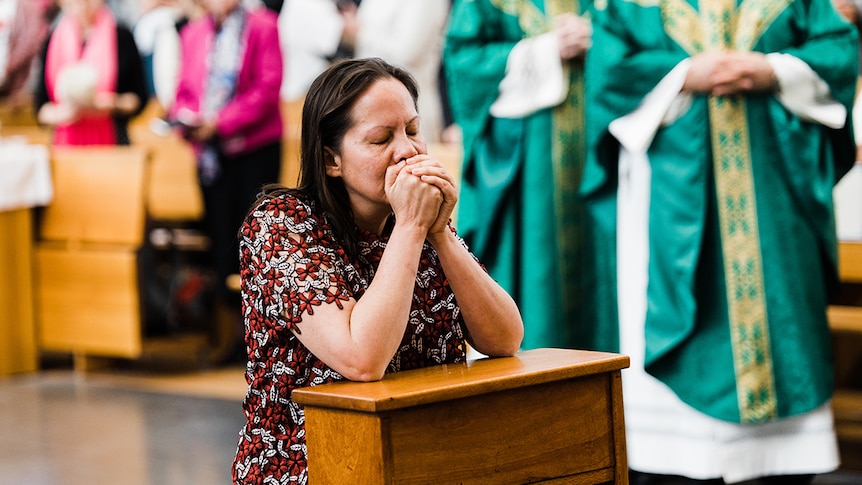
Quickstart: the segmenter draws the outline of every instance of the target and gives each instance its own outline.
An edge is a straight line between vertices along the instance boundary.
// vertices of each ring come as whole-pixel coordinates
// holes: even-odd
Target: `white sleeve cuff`
[[[777,98],[786,108],[798,116],[808,121],[814,121],[834,129],[843,128],[848,113],[845,107],[834,99],[831,95],[829,87],[805,62],[789,54],[772,53],[767,55],[767,60],[774,70],[779,86]]]

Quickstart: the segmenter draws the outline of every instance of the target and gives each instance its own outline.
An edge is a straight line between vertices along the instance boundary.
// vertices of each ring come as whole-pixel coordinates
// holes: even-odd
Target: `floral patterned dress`
[[[289,398],[293,389],[340,381],[345,379],[311,353],[292,333],[305,314],[313,314],[314,307],[324,304],[340,305],[349,298],[360,299],[371,283],[388,239],[357,228],[358,256],[352,261],[335,238],[325,215],[316,211],[315,204],[292,195],[283,195],[263,201],[249,216],[243,225],[240,246],[243,309],[249,360],[246,377],[249,387],[243,406],[247,420],[241,432],[232,471],[234,484],[307,483],[304,409]],[[465,360],[465,328],[459,308],[433,247],[426,243],[422,251],[407,328],[400,346],[386,370],[393,372]]]

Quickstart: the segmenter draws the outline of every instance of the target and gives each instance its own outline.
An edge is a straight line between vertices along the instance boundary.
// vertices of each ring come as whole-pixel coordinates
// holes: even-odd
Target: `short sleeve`
[[[350,298],[350,290],[343,271],[343,252],[333,239],[332,233],[324,219],[314,216],[310,206],[291,195],[284,195],[263,201],[249,216],[243,226],[240,245],[242,288],[247,313],[254,313],[266,320],[296,331],[304,313],[313,314],[314,307],[326,303],[336,303],[341,309],[342,303]]]

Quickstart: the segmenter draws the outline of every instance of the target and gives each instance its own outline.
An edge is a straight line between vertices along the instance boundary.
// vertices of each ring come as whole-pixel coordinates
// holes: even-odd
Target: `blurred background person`
[[[532,2],[504,3],[487,0],[458,0],[454,3],[446,38],[444,62],[454,118],[463,131],[463,172],[457,224],[466,241],[496,280],[513,295],[523,314],[525,326],[524,348],[551,347],[613,349],[616,335],[601,335],[597,332],[615,328],[616,317],[613,278],[613,241],[611,233],[589,214],[577,193],[586,156],[583,71],[584,58],[592,43],[590,22],[582,16],[589,6],[570,2],[558,10],[546,9],[561,2]]]
[[[860,15],[860,8],[862,8],[862,1],[858,0],[832,0],[833,4],[841,15],[854,25],[858,30],[862,22],[862,18]],[[862,57],[862,53],[860,53],[860,57]]]
[[[197,0],[176,0],[179,11],[173,31],[166,29],[160,29],[153,46],[153,57],[152,61],[154,94],[165,113],[170,113],[176,97],[176,92],[179,81],[179,73],[182,62],[182,51],[179,33],[187,23],[204,15],[204,11]]]
[[[142,54],[147,75],[151,98],[155,98],[164,115],[170,112],[176,98],[176,91],[179,80],[179,73],[182,62],[182,52],[179,32],[189,21],[198,18],[205,13],[198,0],[143,0],[141,7],[142,14],[135,25],[134,31],[136,42]]]
[[[442,134],[444,110],[442,104],[439,81],[443,35],[449,15],[450,0],[363,0],[358,10],[358,28],[355,53],[356,58],[379,57],[410,72],[417,81],[420,90],[419,111],[422,117],[421,130],[427,143],[440,143]]]
[[[227,286],[228,276],[239,273],[237,234],[244,216],[263,185],[279,181],[283,128],[279,105],[279,92],[283,74],[282,57],[278,41],[277,15],[265,8],[246,9],[239,0],[199,0],[207,14],[188,23],[181,31],[182,65],[172,117],[181,123],[181,132],[194,146],[197,157],[198,177],[204,200],[204,228],[211,241],[212,262],[217,280],[214,337],[216,341],[216,360],[244,358],[238,294]]]
[[[105,145],[129,143],[127,130],[128,120],[142,111],[148,97],[142,62],[131,32],[118,22],[103,0],[59,0],[61,17],[49,37],[41,56],[42,72],[38,75],[34,96],[35,109],[39,123],[53,127],[53,144],[58,145]]]
[[[283,83],[281,97],[287,102],[301,100],[313,80],[335,60],[353,57],[358,29],[357,12],[358,0],[284,0],[279,16],[279,28],[281,47],[285,57]]]
[[[139,14],[139,5],[142,0],[105,0],[106,3],[112,11],[117,19],[118,22],[127,27],[133,26]]]
[[[858,79],[858,34],[827,0],[770,0],[757,4],[729,2],[680,2],[672,9],[624,0],[611,0],[593,16],[594,38],[602,54],[586,58],[590,154],[585,190],[591,199],[616,199],[619,282],[620,350],[632,358],[624,383],[628,459],[632,484],[737,483],[807,484],[818,474],[837,469],[839,460],[831,401],[835,379],[831,335],[826,313],[829,296],[838,288],[837,249],[833,210],[833,185],[853,164],[856,150],[849,116]]]
[[[35,62],[49,33],[50,26],[56,13],[56,6],[52,0],[0,0],[0,99],[12,108],[32,104],[33,83]]]
[[[179,4],[179,0],[141,0],[139,4],[140,14],[135,23],[133,29],[134,38],[143,61],[148,90],[151,96],[156,96],[154,69],[154,55],[156,44],[161,36],[168,35],[178,39],[177,23],[182,19],[184,13]],[[179,55],[178,48],[174,54]]]
[[[862,0],[831,0],[840,14],[856,27],[857,32],[862,32]],[[862,163],[862,100],[858,95],[853,110],[854,134],[857,145],[857,154],[856,161]],[[859,58],[860,60],[860,66],[862,66],[862,48],[860,48]],[[860,36],[860,47],[862,47],[862,36]],[[857,212],[853,211],[854,215]],[[862,208],[857,209],[862,210]]]
[[[285,0],[262,0],[262,4],[267,8],[271,10],[276,13],[280,13],[282,7]]]

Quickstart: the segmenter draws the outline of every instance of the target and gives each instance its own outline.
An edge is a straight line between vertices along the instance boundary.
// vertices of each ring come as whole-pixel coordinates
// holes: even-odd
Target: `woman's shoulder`
[[[309,208],[313,203],[310,198],[297,191],[287,188],[277,187],[273,189],[266,188],[259,196],[257,207],[258,210],[267,210],[269,211],[283,209],[286,207],[300,207]]]
[[[259,216],[279,220],[303,227],[317,226],[322,221],[322,216],[317,209],[315,202],[301,193],[289,190],[280,190],[269,194],[260,199],[253,212]]]
[[[249,214],[242,228],[243,238],[260,239],[270,239],[274,238],[304,247],[316,246],[339,247],[326,214],[311,198],[290,189],[286,189],[273,194],[267,194],[260,199]]]

